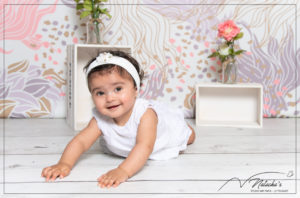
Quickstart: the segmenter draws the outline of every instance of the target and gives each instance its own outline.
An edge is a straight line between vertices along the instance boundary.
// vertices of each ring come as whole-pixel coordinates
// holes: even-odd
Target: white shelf
[[[130,54],[132,50],[132,46],[123,46],[113,45],[115,46],[108,45],[86,44],[77,44],[73,45],[69,45],[67,49],[68,51],[67,55],[68,75],[68,94],[67,101],[67,122],[73,129],[77,131],[82,129],[85,127],[92,117],[92,111],[91,111],[94,106],[91,96],[88,89],[87,84],[86,77],[83,69],[89,61],[97,56],[101,52],[111,50],[118,50],[123,51]]]
[[[263,106],[262,101],[263,89],[261,84],[253,83],[221,84],[223,83],[200,83],[196,85],[196,124],[199,126],[220,126],[243,127],[262,127],[263,123],[262,122],[263,115],[262,114],[262,108]]]

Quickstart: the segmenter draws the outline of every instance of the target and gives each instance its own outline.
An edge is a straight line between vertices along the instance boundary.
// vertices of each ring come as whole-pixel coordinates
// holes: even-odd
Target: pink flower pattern
[[[0,8],[0,14],[2,17],[4,13],[4,20],[0,21],[0,34],[5,36],[5,40],[18,40],[25,44],[28,47],[35,50],[39,49],[42,44],[41,37],[43,36],[38,34],[36,36],[35,34],[42,18],[44,16],[51,13],[54,13],[56,9],[56,4],[58,0],[53,1],[52,5],[45,7],[39,5],[43,2],[40,0],[20,0],[16,1],[8,0],[3,0],[2,6]],[[0,53],[4,53],[9,54],[13,52],[13,49],[11,49],[7,45],[7,49],[0,48]],[[32,5],[24,5],[23,3],[28,4]],[[0,39],[1,40],[4,38],[1,36]],[[5,29],[3,28],[5,24]]]

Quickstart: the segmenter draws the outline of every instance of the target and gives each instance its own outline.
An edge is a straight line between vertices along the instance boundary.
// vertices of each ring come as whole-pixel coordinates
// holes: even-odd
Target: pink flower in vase
[[[235,50],[234,43],[237,40],[242,38],[243,36],[243,32],[240,32],[240,28],[236,26],[234,22],[232,20],[228,20],[218,25],[218,36],[226,41],[221,43],[216,51],[212,52],[213,53],[207,57],[210,58],[218,57],[222,63],[229,59],[230,58],[234,59],[236,55],[240,55],[242,53],[246,51],[244,50]]]
[[[240,33],[240,28],[238,28],[232,20],[229,20],[225,21],[225,22],[218,25],[218,37],[222,37],[226,39],[224,40],[230,41],[237,35]]]

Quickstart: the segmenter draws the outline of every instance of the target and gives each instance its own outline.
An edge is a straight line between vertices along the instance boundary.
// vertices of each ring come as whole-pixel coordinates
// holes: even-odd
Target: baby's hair
[[[134,83],[135,88],[136,87],[136,83],[133,79],[131,75],[123,68],[117,65],[113,64],[107,64],[99,66],[98,66],[94,68],[89,72],[87,78],[89,82],[89,80],[90,76],[94,73],[97,73],[101,75],[111,72],[113,70],[117,71],[121,76],[127,75],[130,76]],[[142,80],[144,76],[144,73],[139,64],[133,57],[126,53],[122,51],[106,51],[106,52],[111,54],[114,56],[116,56],[124,58],[128,60],[135,68],[136,69],[140,79],[140,87],[142,84]],[[87,71],[89,66],[96,58],[90,60],[84,68],[85,73]]]

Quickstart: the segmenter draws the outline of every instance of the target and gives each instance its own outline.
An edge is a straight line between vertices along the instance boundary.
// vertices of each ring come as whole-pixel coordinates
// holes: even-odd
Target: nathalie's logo
[[[237,177],[233,177],[226,181],[218,190],[220,192],[225,191],[232,190],[236,191],[237,189],[240,191],[247,193],[251,192],[252,193],[288,193],[290,185],[289,184],[287,184],[294,180],[292,178],[294,175],[294,171],[288,171],[288,173],[282,172],[272,171],[268,171],[270,172],[263,172],[257,173],[251,176],[244,180],[241,179]]]

